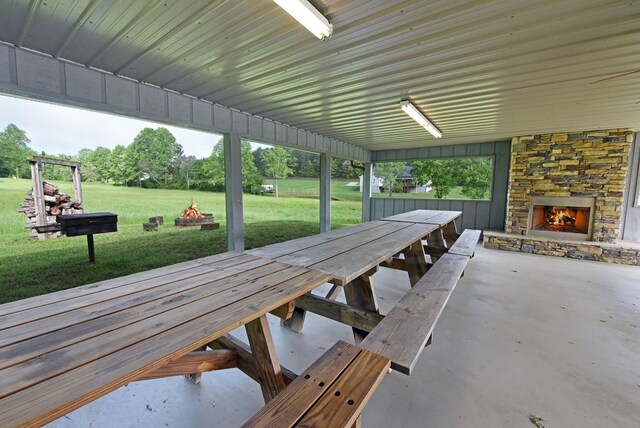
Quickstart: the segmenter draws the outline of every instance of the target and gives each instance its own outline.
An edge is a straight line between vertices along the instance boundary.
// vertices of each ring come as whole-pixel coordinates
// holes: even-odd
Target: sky
[[[74,156],[82,148],[94,149],[100,145],[111,149],[119,144],[127,146],[144,127],[165,127],[175,136],[178,143],[182,145],[185,154],[201,158],[208,157],[221,135],[190,130],[147,121],[52,104],[0,95],[0,132],[11,122],[26,132],[27,136],[31,141],[30,147],[39,152],[44,151],[49,155],[65,154]],[[252,147],[266,146],[252,143]]]

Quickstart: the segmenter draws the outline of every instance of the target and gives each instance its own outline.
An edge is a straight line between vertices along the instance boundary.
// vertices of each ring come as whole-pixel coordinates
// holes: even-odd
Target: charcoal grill
[[[57,215],[57,224],[35,227],[39,233],[60,231],[68,237],[86,235],[89,255],[89,263],[95,263],[95,252],[93,234],[113,232],[117,232],[117,215],[109,212],[96,212],[98,213],[70,214]]]

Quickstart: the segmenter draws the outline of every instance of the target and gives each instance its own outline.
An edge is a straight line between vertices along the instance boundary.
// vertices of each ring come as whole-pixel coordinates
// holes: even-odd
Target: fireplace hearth
[[[591,240],[595,198],[567,197],[531,197],[528,231],[527,235],[549,237],[561,239],[586,241]]]

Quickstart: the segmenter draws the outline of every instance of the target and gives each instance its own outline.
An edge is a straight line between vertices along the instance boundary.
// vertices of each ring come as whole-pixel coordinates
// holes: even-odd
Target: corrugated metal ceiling
[[[162,0],[0,0],[0,40],[243,110],[374,150],[500,140],[531,133],[621,127],[640,128],[640,5],[637,0],[617,1],[589,0],[430,1],[422,0],[319,0],[314,2],[334,25],[334,36],[320,42],[270,0]],[[445,135],[438,141],[412,121],[399,107],[400,99],[411,99]]]

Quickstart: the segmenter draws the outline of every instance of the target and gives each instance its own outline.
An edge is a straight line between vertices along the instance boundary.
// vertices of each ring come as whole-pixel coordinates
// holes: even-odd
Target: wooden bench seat
[[[474,256],[475,250],[481,234],[481,230],[465,229],[448,251],[448,253],[460,255],[467,256],[471,258]]]
[[[300,427],[336,428],[357,426],[362,410],[388,370],[390,363],[388,359],[345,342],[340,341],[329,350],[248,421],[242,427],[271,427],[275,428]]]
[[[405,374],[410,374],[432,333],[434,327],[468,262],[471,257],[447,253],[442,256],[402,299],[398,302],[384,318],[358,346],[390,359],[393,368]]]

